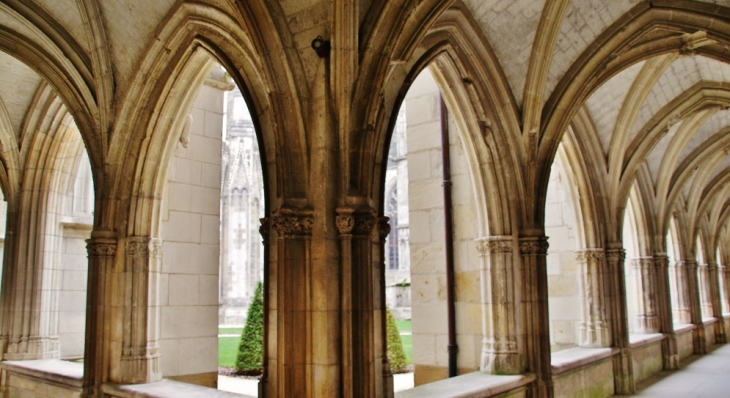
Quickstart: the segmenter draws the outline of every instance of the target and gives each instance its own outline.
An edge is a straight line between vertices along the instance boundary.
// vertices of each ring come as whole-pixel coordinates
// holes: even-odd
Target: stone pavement
[[[218,389],[224,391],[232,392],[254,397],[258,396],[258,380],[218,375]],[[399,391],[412,388],[414,384],[413,379],[413,373],[406,373],[404,374],[398,374],[394,375],[394,391]]]
[[[718,345],[707,354],[702,356],[695,355],[682,362],[680,370],[676,371],[664,371],[644,381],[637,386],[637,394],[632,397],[692,398],[725,398],[730,397],[730,344]]]

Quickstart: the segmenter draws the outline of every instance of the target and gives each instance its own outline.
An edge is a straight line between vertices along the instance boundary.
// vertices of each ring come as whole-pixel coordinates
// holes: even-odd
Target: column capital
[[[535,256],[539,255],[546,256],[549,247],[548,238],[547,236],[531,236],[529,237],[521,237],[518,239],[519,243],[520,254],[524,256]]]
[[[357,212],[351,208],[338,208],[336,211],[335,223],[341,238],[342,237],[359,236],[370,236],[376,221],[375,215],[371,211],[361,212]]]
[[[267,244],[269,240],[269,236],[271,227],[271,222],[269,217],[259,218],[260,223],[259,232],[262,237],[264,244]]]
[[[494,253],[512,253],[514,249],[515,240],[513,236],[490,236],[488,237],[474,239],[477,243],[477,248],[481,256],[485,256]]]
[[[378,220],[378,228],[379,238],[381,241],[385,241],[386,237],[390,234],[391,230],[390,223],[389,224],[390,218],[388,217],[383,216],[385,217],[379,217]]]
[[[290,209],[283,209],[272,216],[272,227],[277,234],[279,239],[288,239],[300,237],[311,237],[314,222],[312,212],[310,211],[300,211],[296,212]]]
[[[111,238],[93,238],[86,240],[87,244],[87,253],[90,258],[97,257],[112,257],[116,255],[117,248],[118,244],[117,239]]]
[[[606,257],[609,263],[616,263],[625,261],[626,253],[624,248],[620,247],[616,247],[614,248],[610,248],[606,249]]]
[[[602,260],[605,256],[605,250],[602,248],[585,248],[587,249],[577,250],[576,253],[576,260],[580,262],[593,261]]]

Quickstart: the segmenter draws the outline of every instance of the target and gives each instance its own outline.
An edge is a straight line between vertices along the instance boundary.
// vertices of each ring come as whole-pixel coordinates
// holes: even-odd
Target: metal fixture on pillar
[[[327,40],[324,40],[321,36],[317,36],[311,43],[312,47],[320,58],[325,58],[329,57],[330,52],[331,48],[331,42]]]

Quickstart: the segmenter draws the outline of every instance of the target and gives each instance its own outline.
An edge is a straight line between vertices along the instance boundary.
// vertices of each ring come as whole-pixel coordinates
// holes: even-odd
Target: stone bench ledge
[[[551,361],[553,375],[557,375],[603,360],[619,353],[618,348],[588,348],[576,347],[557,352],[552,354]]]
[[[28,377],[35,378],[56,383],[73,388],[82,388],[83,364],[55,359],[45,359],[43,360],[7,361],[0,362],[0,366],[4,372],[14,373]]]
[[[164,379],[163,380],[146,384],[120,385],[111,383],[107,383],[102,386],[103,393],[111,397],[128,398],[196,398],[200,397],[221,398],[255,398],[248,395],[246,395],[223,391],[212,388],[170,380]]]
[[[531,374],[508,376],[495,375],[478,372],[475,372],[438,381],[423,385],[407,390],[395,393],[395,398],[473,398],[488,397],[496,395],[521,388],[531,383],[535,380],[535,376]]]
[[[665,336],[661,333],[636,333],[634,334],[629,334],[629,338],[630,348],[633,349],[637,348],[663,340]]]
[[[696,325],[692,324],[675,324],[673,325],[675,334],[680,333],[688,332],[694,330]]]
[[[706,317],[708,318],[703,318],[702,321],[703,325],[708,325],[716,323],[718,320],[717,318],[711,317]]]

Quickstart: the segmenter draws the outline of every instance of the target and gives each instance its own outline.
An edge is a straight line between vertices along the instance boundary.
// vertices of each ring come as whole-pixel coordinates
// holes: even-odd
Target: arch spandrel
[[[278,200],[305,197],[307,189],[307,143],[305,138],[298,96],[290,75],[282,77],[261,61],[265,58],[257,56],[257,45],[247,31],[240,26],[240,22],[216,9],[181,5],[170,17],[160,34],[161,42],[151,49],[137,77],[138,83],[123,104],[120,120],[130,120],[117,124],[111,146],[130,149],[117,152],[112,162],[119,167],[116,171],[119,180],[132,183],[114,189],[120,197],[131,197],[131,225],[126,226],[128,233],[145,236],[157,227],[149,225],[149,215],[156,214],[164,183],[164,175],[170,155],[179,137],[183,117],[194,95],[190,87],[198,87],[207,74],[204,70],[207,62],[216,60],[227,69],[236,83],[242,88],[258,131],[263,158],[272,160],[263,167],[270,183],[267,193]],[[281,185],[275,175],[287,170],[303,177],[289,180],[287,185]],[[113,222],[122,223],[123,218]]]
[[[368,130],[353,136],[354,148],[364,148],[351,162],[352,181],[371,198],[378,198],[382,188],[380,178],[386,154],[385,143],[395,119],[394,112],[418,74],[429,65],[436,76],[448,105],[459,121],[471,167],[474,186],[473,190],[480,212],[480,233],[487,235],[509,235],[519,223],[513,216],[520,213],[512,207],[521,202],[515,199],[522,196],[520,189],[519,159],[523,156],[519,143],[516,104],[508,89],[508,84],[494,55],[484,38],[479,42],[480,33],[461,8],[455,7],[447,10],[432,27],[420,43],[411,51],[412,57],[395,65],[383,87],[384,99],[367,106]]]

